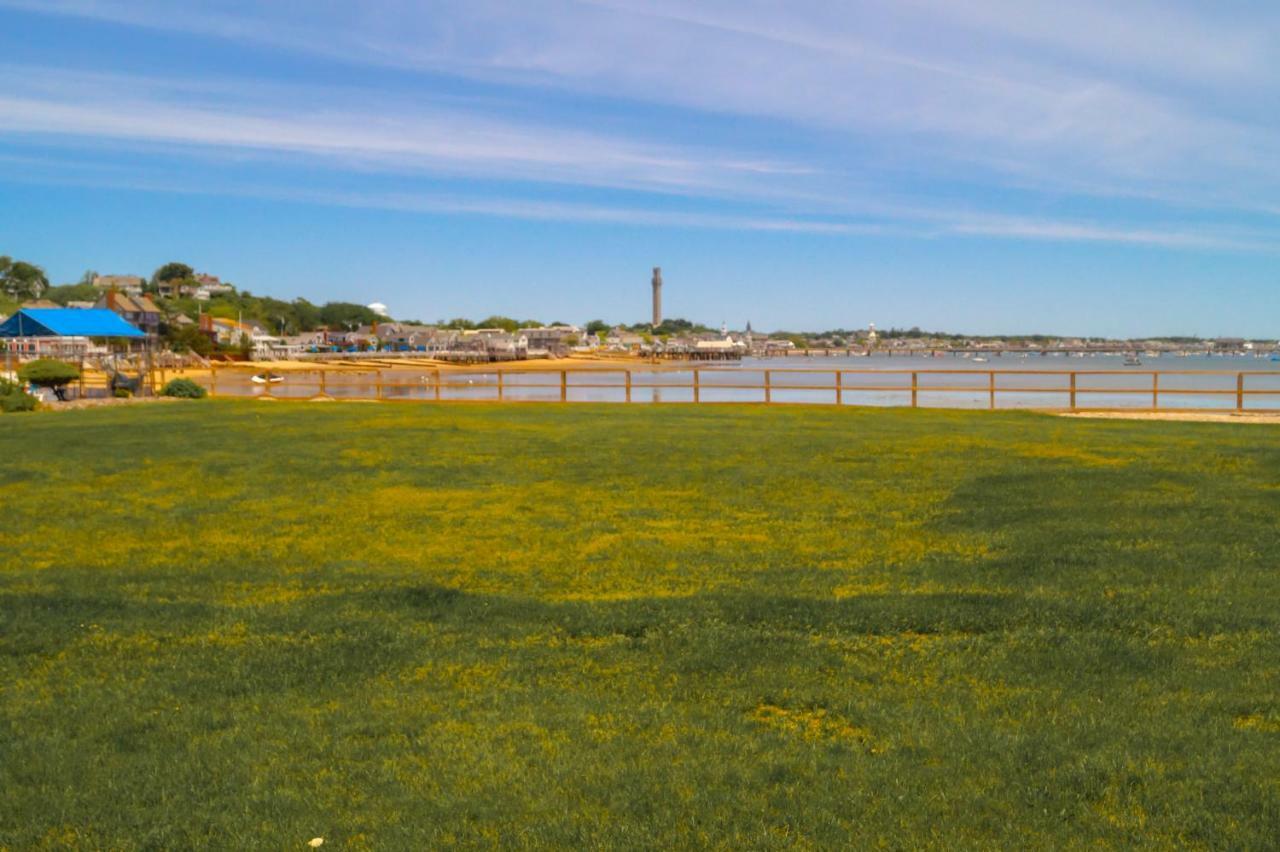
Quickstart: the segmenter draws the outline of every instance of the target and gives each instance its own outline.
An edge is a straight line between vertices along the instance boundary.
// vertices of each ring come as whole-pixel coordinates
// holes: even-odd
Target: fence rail
[[[207,385],[212,395],[301,401],[321,399],[438,402],[586,401],[591,402],[730,402],[776,404],[800,402],[837,404],[897,404],[915,407],[1008,407],[1050,410],[1196,410],[1196,406],[1169,404],[1178,400],[1214,401],[1206,410],[1277,411],[1260,403],[1280,404],[1280,371],[1140,370],[1014,370],[904,369],[898,370],[686,367],[669,370],[646,368],[606,368],[583,370],[507,370],[495,368],[443,372],[437,368],[356,371],[320,368],[282,373],[281,383],[254,384],[251,370],[213,366]],[[962,395],[961,405],[948,405]],[[403,374],[419,372],[412,380]]]

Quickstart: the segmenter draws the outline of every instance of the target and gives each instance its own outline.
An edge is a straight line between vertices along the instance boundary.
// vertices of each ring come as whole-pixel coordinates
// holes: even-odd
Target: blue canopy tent
[[[0,339],[61,337],[66,338],[101,338],[141,340],[146,341],[146,334],[110,310],[103,309],[30,308],[20,310],[0,324]],[[12,373],[12,348],[6,345],[6,370]]]
[[[124,320],[112,311],[105,309],[29,308],[20,310],[0,324],[0,338],[37,337],[88,337],[145,339],[145,333]]]

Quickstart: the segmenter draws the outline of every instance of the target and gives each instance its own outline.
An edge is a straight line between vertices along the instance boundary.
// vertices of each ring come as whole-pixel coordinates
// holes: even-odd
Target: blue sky
[[[124,0],[0,0],[0,252],[41,263],[59,283],[85,271],[145,273],[178,258],[260,294],[387,303],[397,316],[431,319],[499,313],[545,320],[644,320],[650,267],[663,265],[668,314],[768,329],[912,325],[978,333],[1280,335],[1280,8],[1273,3],[1014,0],[645,0],[275,2]]]

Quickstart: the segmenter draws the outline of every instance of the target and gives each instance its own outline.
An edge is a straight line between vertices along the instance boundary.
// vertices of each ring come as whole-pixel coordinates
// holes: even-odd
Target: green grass
[[[205,402],[0,418],[0,848],[295,848],[320,835],[328,848],[424,848],[441,845],[683,847],[1272,847],[1280,833],[1280,433],[1273,427],[1076,421],[1027,414],[730,407],[303,405]]]

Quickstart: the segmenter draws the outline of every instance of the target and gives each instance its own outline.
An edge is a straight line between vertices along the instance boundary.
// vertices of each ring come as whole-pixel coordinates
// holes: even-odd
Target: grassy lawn
[[[1072,420],[1030,414],[733,407],[303,405],[212,402],[0,417],[0,848],[296,848],[321,835],[327,848],[424,848],[434,845],[677,847],[1042,847],[1112,845],[1265,848],[1280,834],[1280,428]]]

